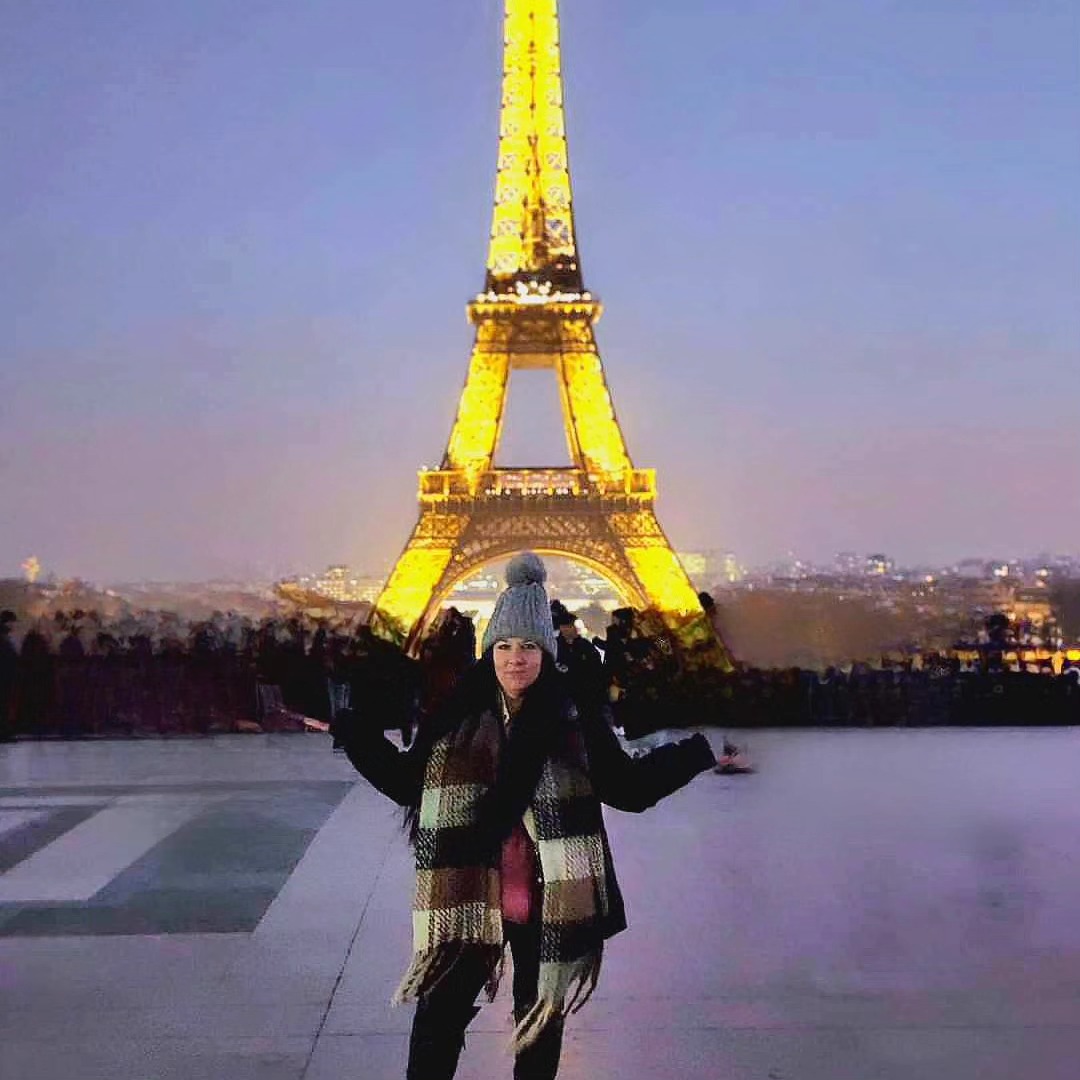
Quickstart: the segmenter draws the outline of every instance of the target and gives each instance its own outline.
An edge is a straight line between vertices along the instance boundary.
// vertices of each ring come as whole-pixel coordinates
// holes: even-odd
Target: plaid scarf
[[[459,728],[435,742],[426,767],[415,845],[417,874],[413,914],[414,957],[394,997],[395,1005],[426,996],[467,952],[483,958],[488,970],[487,999],[493,1001],[501,975],[504,946],[502,927],[499,847],[481,857],[485,800],[494,787],[505,738],[500,721],[490,709],[464,721]],[[599,803],[589,782],[584,747],[579,734],[567,726],[559,745],[545,758],[537,785],[524,813],[524,825],[537,847],[543,876],[538,997],[535,1005],[516,1025],[510,1049],[516,1052],[532,1043],[552,1020],[579,1010],[593,993],[599,974],[603,940],[602,921],[609,912],[608,852]]]

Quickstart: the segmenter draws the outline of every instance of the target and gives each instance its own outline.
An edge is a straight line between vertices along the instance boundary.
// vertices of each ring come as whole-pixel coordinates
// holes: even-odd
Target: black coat
[[[554,733],[565,723],[579,730],[586,753],[590,783],[599,802],[621,811],[643,812],[717,763],[707,739],[701,733],[634,758],[624,752],[598,700],[580,709],[568,700],[564,677],[545,664],[545,673],[514,721],[500,760],[496,784],[487,795],[488,809],[482,814],[491,827],[487,839],[493,847],[508,837],[529,804]],[[419,806],[428,756],[434,743],[468,716],[494,707],[495,681],[490,659],[483,659],[464,677],[455,697],[435,723],[420,733],[408,751],[401,751],[383,735],[380,717],[364,717],[362,704],[357,702],[356,713],[338,726],[337,735],[352,765],[378,790],[402,806],[413,810]],[[617,887],[606,937],[626,927],[625,915]]]
[[[716,762],[708,741],[702,733],[658,748],[635,758],[624,752],[600,705],[570,706],[562,676],[545,672],[546,694],[556,699],[537,708],[538,718],[530,724],[525,713],[515,721],[508,744],[510,750],[538,751],[551,717],[550,705],[569,723],[576,724],[583,736],[593,790],[603,804],[622,811],[642,812],[681,788]],[[494,676],[488,660],[481,660],[466,674],[455,698],[427,730],[421,730],[411,748],[402,752],[384,736],[380,716],[366,716],[362,700],[355,703],[352,713],[339,724],[339,738],[352,765],[377,789],[403,807],[418,807],[429,753],[436,740],[456,727],[462,717],[492,707],[494,700]],[[537,753],[536,777],[537,781],[543,756]],[[507,835],[517,821],[507,823]]]

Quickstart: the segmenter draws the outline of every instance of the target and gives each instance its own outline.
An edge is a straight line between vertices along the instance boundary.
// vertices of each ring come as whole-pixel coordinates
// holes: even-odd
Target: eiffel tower
[[[485,564],[527,548],[583,563],[604,575],[634,608],[653,608],[682,641],[723,667],[730,663],[702,609],[696,593],[656,517],[656,471],[634,467],[614,411],[594,333],[603,307],[584,285],[575,236],[563,101],[558,0],[506,0],[504,65],[495,203],[484,291],[467,306],[468,319],[475,328],[475,341],[466,382],[441,468],[419,472],[419,521],[374,607],[373,626],[385,635],[413,643],[455,585]],[[505,412],[510,371],[517,369],[550,369],[558,383],[571,464],[570,468],[497,468],[494,464]]]

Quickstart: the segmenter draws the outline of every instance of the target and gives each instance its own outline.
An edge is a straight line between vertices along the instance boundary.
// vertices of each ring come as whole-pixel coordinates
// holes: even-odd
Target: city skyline
[[[691,4],[676,12],[600,1],[563,5],[570,148],[586,282],[608,305],[598,332],[621,421],[637,461],[659,469],[662,516],[677,549],[724,548],[759,566],[794,550],[819,563],[844,550],[886,551],[907,565],[1078,549],[1080,505],[1068,472],[1080,453],[1071,389],[1080,356],[1080,152],[1072,133],[1080,116],[1078,67],[1069,47],[1080,18],[1067,4],[985,4],[977,12],[831,2],[775,32],[775,11]],[[415,514],[415,469],[440,458],[470,342],[461,307],[480,285],[494,170],[500,16],[497,3],[362,13],[343,0],[321,0],[302,12],[272,1],[242,13],[199,2],[181,11],[124,2],[93,12],[69,2],[19,12],[5,46],[3,117],[16,151],[0,185],[8,289],[0,302],[4,324],[1,576],[14,576],[31,553],[60,574],[98,580],[201,580],[359,560],[366,551],[391,564]],[[557,402],[523,379],[513,382],[503,462],[561,464]]]
[[[1017,579],[1021,577],[1080,576],[1080,553],[1058,552],[964,556],[941,563],[914,563],[895,559],[887,552],[838,552],[823,560],[812,560],[793,550],[766,562],[746,562],[737,553],[715,549],[681,550],[677,554],[693,577],[704,582],[712,573],[718,585],[732,566],[749,581],[799,572],[814,577],[887,577],[902,581],[927,572],[947,576]],[[263,587],[283,581],[311,582],[338,573],[377,591],[391,569],[392,560],[380,568],[364,561],[354,564],[335,562],[320,566],[287,566],[251,568],[250,572],[201,578],[171,578],[94,579],[78,574],[63,575],[56,568],[37,564],[29,575],[26,561],[18,574],[0,575],[11,580],[21,578],[39,584],[78,581],[104,588],[150,585],[247,585]],[[554,576],[565,575],[573,564],[581,573],[598,574],[562,555],[546,555],[545,560]],[[497,580],[507,559],[499,557],[463,582],[482,575]],[[879,568],[882,560],[888,565],[886,571]]]

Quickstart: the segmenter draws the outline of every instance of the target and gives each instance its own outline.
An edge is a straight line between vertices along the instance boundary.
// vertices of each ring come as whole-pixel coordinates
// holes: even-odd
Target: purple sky
[[[415,519],[415,470],[442,457],[471,346],[463,304],[482,285],[496,146],[501,10],[498,0],[418,0],[398,5],[342,0],[39,0],[6,6],[0,44],[0,271],[0,577],[35,552],[49,570],[101,580],[276,574],[344,561],[375,572],[392,562]],[[1080,6],[1073,0],[818,0],[812,5],[734,0],[564,0],[565,67],[579,237],[587,281],[608,307],[599,340],[634,462],[660,469],[661,515],[677,548],[730,549],[758,564],[792,550],[822,561],[839,549],[887,551],[905,563],[997,554],[1080,551]],[[514,391],[502,463],[562,463],[565,458],[553,384],[523,372]]]

